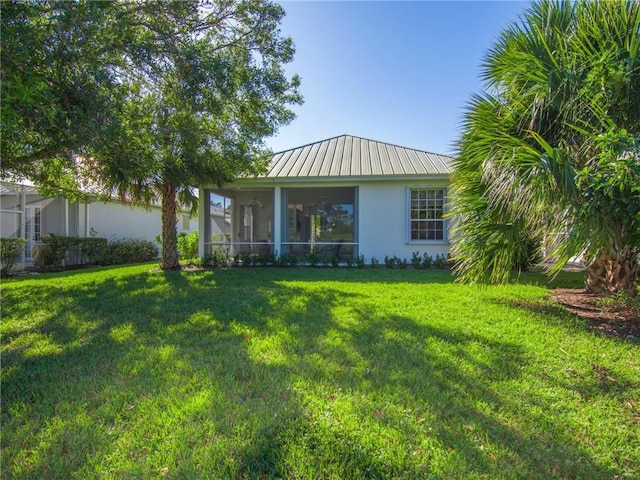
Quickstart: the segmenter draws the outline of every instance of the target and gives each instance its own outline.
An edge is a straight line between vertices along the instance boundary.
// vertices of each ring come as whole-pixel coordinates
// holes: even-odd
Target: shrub
[[[379,261],[375,256],[371,258],[370,264],[372,268],[377,268],[379,265]]]
[[[45,266],[61,267],[66,259],[73,253],[77,253],[80,245],[80,239],[77,237],[71,237],[49,234],[42,237],[42,249],[40,253],[39,263]]]
[[[364,268],[366,264],[366,259],[364,255],[360,255],[356,260],[356,264],[357,268]]]
[[[320,261],[320,258],[317,252],[313,251],[311,251],[308,256],[308,261],[310,266],[313,267],[317,267]]]
[[[235,255],[234,260],[234,265],[238,267],[248,266],[252,265],[253,259],[252,261],[252,257],[249,252],[239,252]]]
[[[9,274],[22,250],[27,243],[25,239],[21,238],[11,238],[5,237],[0,239],[0,262],[2,266],[0,272],[3,277]]]
[[[434,263],[435,267],[439,269],[446,269],[448,266],[448,258],[444,254],[440,254],[436,256]]]
[[[265,267],[272,263],[273,256],[272,252],[267,254],[261,254],[257,256],[255,260],[256,264]]]
[[[180,260],[181,259],[187,260],[188,259],[194,259],[198,257],[198,232],[196,231],[190,234],[180,233],[179,232],[177,240],[177,247]]]
[[[298,261],[297,257],[289,253],[284,253],[279,256],[276,254],[273,265],[280,267],[292,267],[297,265]]]
[[[429,268],[432,266],[433,262],[433,258],[426,252],[424,252],[423,255],[421,263],[423,268]]]
[[[78,255],[78,262],[81,264],[90,264],[99,263],[104,255],[106,254],[108,246],[108,242],[106,238],[88,237],[90,238],[78,238],[78,247],[77,251]]]
[[[159,250],[156,244],[150,241],[142,239],[121,239],[108,243],[105,253],[100,261],[102,265],[109,265],[135,263],[147,262],[158,258]]]
[[[422,264],[422,259],[419,251],[416,251],[412,253],[411,263],[414,268],[419,268]]]
[[[394,268],[397,266],[402,266],[402,260],[398,257],[394,255],[393,257],[385,256],[384,261],[386,268]]]
[[[330,260],[332,268],[336,268],[339,266],[340,260],[339,256],[335,255]]]
[[[230,257],[227,251],[220,248],[216,248],[210,254],[205,256],[202,263],[205,265],[214,267],[227,266],[230,260]]]

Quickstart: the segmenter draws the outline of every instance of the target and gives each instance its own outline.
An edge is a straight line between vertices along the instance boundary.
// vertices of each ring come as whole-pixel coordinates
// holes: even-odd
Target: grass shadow
[[[568,432],[548,432],[531,426],[548,421],[538,409],[527,413],[527,431],[512,422],[521,406],[504,386],[522,381],[531,359],[522,343],[475,330],[449,318],[440,295],[451,280],[447,273],[381,270],[372,277],[357,270],[255,269],[156,272],[122,269],[95,276],[73,274],[75,284],[61,288],[56,276],[6,291],[2,313],[12,324],[3,328],[2,473],[9,478],[95,476],[99,471],[115,477],[328,478],[485,478],[614,477],[616,471],[595,461]],[[422,286],[416,299],[406,294],[410,282]],[[497,305],[499,315],[509,315],[514,305]]]

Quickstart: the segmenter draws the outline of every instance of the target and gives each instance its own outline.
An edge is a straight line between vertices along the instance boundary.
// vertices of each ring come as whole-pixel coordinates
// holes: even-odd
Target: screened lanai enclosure
[[[284,254],[292,255],[302,262],[307,261],[313,253],[317,259],[337,259],[344,261],[357,255],[357,187],[323,187],[319,188],[284,188],[204,190],[204,197],[210,201],[201,203],[201,207],[210,210],[203,215],[205,238],[205,255],[220,249],[232,256],[239,254],[255,255]]]

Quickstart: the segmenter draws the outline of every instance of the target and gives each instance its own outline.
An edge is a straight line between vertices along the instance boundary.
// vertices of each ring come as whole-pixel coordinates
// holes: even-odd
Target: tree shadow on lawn
[[[600,364],[602,355],[596,351],[577,353],[569,347],[563,348],[559,343],[557,347],[559,353],[564,359],[560,375],[555,375],[554,383],[566,390],[575,392],[588,401],[601,397],[608,397],[622,399],[626,399],[633,395],[634,390],[638,388],[638,381],[624,373],[616,361],[606,361],[606,365]],[[546,331],[555,330],[560,331],[563,337],[577,337],[587,339],[593,336],[607,338],[616,343],[635,345],[623,339],[605,335],[593,329],[586,320],[545,298],[534,302],[515,299],[508,300],[496,298],[491,301],[497,305],[505,307],[514,312],[525,311],[536,315],[536,320]]]
[[[552,476],[610,478],[616,473],[592,460],[568,434],[559,440],[544,433],[525,436],[505,419],[515,407],[494,388],[494,383],[518,378],[526,357],[520,346],[383,312],[377,305],[378,297],[335,290],[286,285],[285,280],[305,282],[304,274],[262,274],[260,288],[247,291],[241,272],[209,271],[135,275],[85,284],[61,300],[56,287],[41,284],[30,293],[42,303],[22,309],[7,296],[2,315],[13,320],[38,309],[38,322],[3,334],[2,417],[3,476],[64,478],[70,474],[91,477],[101,471],[116,476],[159,476],[164,470],[176,477],[277,478],[411,478],[492,476],[510,478],[547,478]],[[359,305],[343,316],[335,311],[354,301]],[[320,279],[343,280],[331,270]],[[357,281],[357,269],[347,274]]]

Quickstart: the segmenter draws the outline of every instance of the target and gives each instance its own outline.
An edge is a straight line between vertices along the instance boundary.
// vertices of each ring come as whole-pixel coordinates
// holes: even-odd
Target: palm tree
[[[640,6],[637,2],[561,2],[544,1],[532,4],[521,20],[503,31],[500,38],[488,53],[483,66],[486,91],[472,97],[467,110],[454,167],[451,212],[455,217],[453,254],[461,281],[505,282],[518,260],[531,253],[531,242],[538,246],[534,253],[541,256],[551,275],[562,269],[569,259],[578,256],[589,262],[587,288],[593,291],[637,291],[640,241],[640,151],[637,145],[640,126]]]

